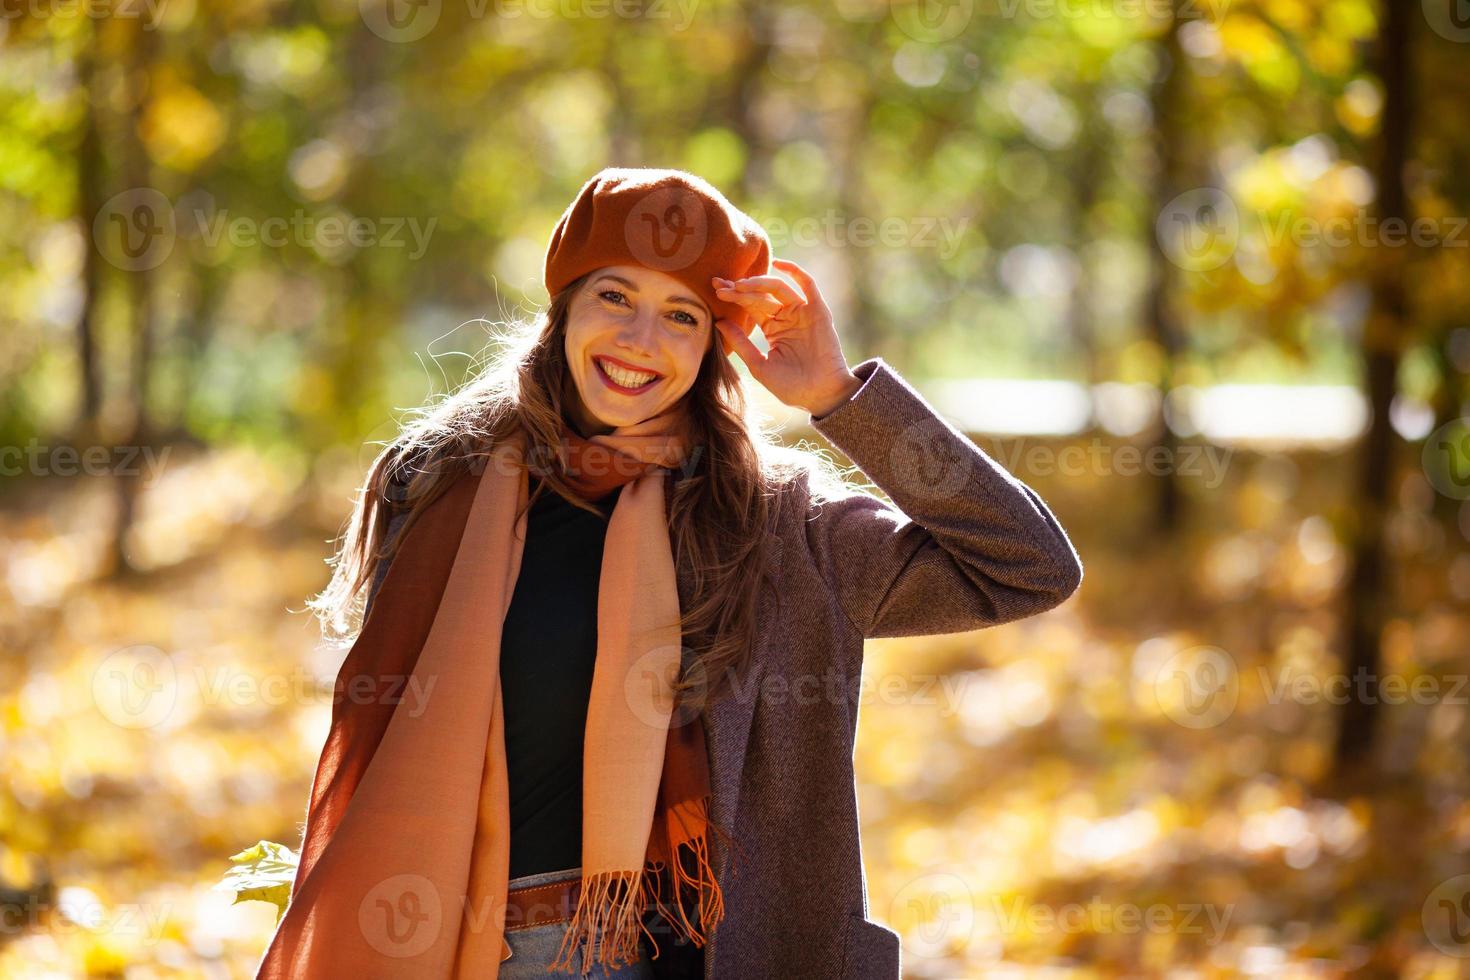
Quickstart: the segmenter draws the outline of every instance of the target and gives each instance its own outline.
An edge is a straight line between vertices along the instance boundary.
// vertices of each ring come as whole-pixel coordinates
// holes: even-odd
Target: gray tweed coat
[[[811,425],[893,501],[856,491],[816,503],[804,476],[790,483],[777,507],[768,565],[774,585],[759,595],[760,636],[747,674],[703,709],[712,780],[712,819],[733,831],[742,851],[732,874],[728,850],[716,839],[713,861],[725,900],[725,915],[705,949],[705,980],[804,978],[812,980],[897,980],[900,976],[900,936],[869,917],[853,762],[865,638],[960,633],[1023,618],[1057,606],[1078,588],[1084,570],[1067,535],[1042,500],[952,426],[880,357],[852,367],[864,384],[846,401]]]

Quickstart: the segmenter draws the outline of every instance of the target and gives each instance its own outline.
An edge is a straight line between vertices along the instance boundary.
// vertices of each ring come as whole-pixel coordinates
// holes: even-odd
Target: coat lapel
[[[747,748],[765,665],[789,646],[786,616],[790,610],[777,604],[777,596],[785,594],[782,575],[784,564],[784,544],[781,535],[773,533],[769,537],[765,566],[769,573],[769,583],[764,582],[756,604],[757,625],[750,665],[745,674],[701,711],[710,761],[710,819],[734,838]],[[735,896],[743,884],[738,865],[732,878],[730,848],[715,834],[711,865],[725,899],[726,910],[742,908]],[[717,925],[704,952],[704,980],[715,978],[716,952],[720,943],[720,929]],[[693,597],[693,586],[681,569],[678,573],[681,601]],[[685,648],[683,663],[686,669],[694,651]],[[666,481],[669,500],[672,496],[672,481]],[[731,972],[722,967],[721,976]]]

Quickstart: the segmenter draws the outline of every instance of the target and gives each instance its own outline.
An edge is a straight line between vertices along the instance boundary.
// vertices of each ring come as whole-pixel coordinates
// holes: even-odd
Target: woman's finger
[[[795,262],[784,258],[777,257],[772,259],[772,264],[778,264],[796,280],[806,295],[807,300],[814,308],[825,314],[830,314],[824,299],[815,280],[808,272]]]
[[[792,306],[804,304],[807,299],[785,280],[775,276],[764,275],[749,277],[734,281],[734,287],[741,292],[766,292],[776,296],[785,305]]]
[[[751,368],[753,373],[757,369],[758,363],[763,363],[766,357],[750,339],[746,332],[729,320],[721,318],[716,321],[716,328],[721,330],[727,341],[735,353]]]
[[[742,292],[730,287],[721,287],[716,289],[716,294],[720,299],[736,303],[746,308],[756,312],[763,317],[769,317],[780,311],[784,304],[779,300],[764,292]]]

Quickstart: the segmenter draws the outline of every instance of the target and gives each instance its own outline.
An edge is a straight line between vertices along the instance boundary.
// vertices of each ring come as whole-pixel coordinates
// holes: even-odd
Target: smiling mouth
[[[663,377],[657,373],[630,369],[600,357],[594,357],[593,361],[600,378],[614,391],[627,394],[640,394],[655,385]]]

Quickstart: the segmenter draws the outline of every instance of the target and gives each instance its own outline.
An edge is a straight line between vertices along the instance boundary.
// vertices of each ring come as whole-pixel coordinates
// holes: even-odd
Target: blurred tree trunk
[[[1088,263],[1087,246],[1093,239],[1089,223],[1107,167],[1102,161],[1108,161],[1107,128],[1098,111],[1085,112],[1075,173],[1073,219],[1071,250],[1076,262],[1077,275],[1067,309],[1067,324],[1075,346],[1083,361],[1084,376],[1090,396],[1094,386],[1101,380],[1098,348],[1091,290],[1093,284]]]
[[[129,429],[121,444],[130,450],[120,458],[132,461],[128,469],[115,473],[116,518],[112,542],[112,569],[133,574],[139,570],[128,554],[126,539],[133,525],[141,489],[142,471],[137,450],[148,445],[154,432],[149,413],[154,347],[155,313],[153,291],[153,268],[143,268],[124,272],[132,347],[130,369],[132,413]],[[122,23],[120,30],[127,31],[128,77],[132,89],[122,131],[125,186],[129,189],[151,188],[151,168],[140,130],[151,77],[154,32],[139,18]]]
[[[204,370],[204,361],[209,345],[209,329],[214,320],[222,289],[222,271],[202,261],[196,266],[188,287],[187,300],[171,339],[175,352],[172,400],[165,419],[155,419],[157,439],[166,444],[185,443],[202,448],[206,443],[190,430],[190,413]]]
[[[1157,166],[1153,192],[1150,231],[1151,274],[1145,301],[1145,320],[1148,334],[1163,355],[1159,382],[1161,410],[1173,388],[1175,363],[1181,349],[1181,328],[1171,301],[1171,286],[1175,278],[1173,265],[1152,225],[1183,189],[1182,139],[1185,95],[1184,58],[1178,35],[1182,20],[1175,12],[1160,45],[1160,62],[1151,97],[1154,150]],[[1171,463],[1155,478],[1156,492],[1154,517],[1156,528],[1163,533],[1173,533],[1181,518],[1181,499],[1173,462],[1178,459],[1177,437],[1162,414],[1155,446],[1162,448],[1163,458]]]
[[[773,29],[773,14],[764,0],[752,0],[744,5],[749,35],[739,60],[728,76],[728,83],[719,98],[709,101],[702,114],[706,125],[727,125],[739,139],[747,155],[735,188],[743,204],[750,201],[756,189],[768,179],[769,153],[756,120],[756,109],[762,76],[766,72],[771,52],[770,36]]]
[[[1460,371],[1452,345],[1457,344],[1456,335],[1470,335],[1470,320],[1462,314],[1448,320],[1434,336],[1428,346],[1441,379],[1432,404],[1434,415],[1433,429],[1436,430],[1462,416],[1467,394],[1467,376]],[[1442,522],[1452,541],[1459,536],[1458,522],[1463,501],[1436,491],[1433,506],[1436,518]]]
[[[608,133],[608,166],[634,166],[639,146],[636,135],[638,128],[632,117],[632,107],[635,102],[635,96],[629,92],[624,82],[619,60],[620,47],[618,34],[608,34],[603,48],[601,69],[603,77],[611,88],[611,106],[606,124]]]
[[[398,321],[399,310],[375,296],[369,268],[372,257],[358,249],[332,279],[337,313],[330,318],[337,326],[327,348],[330,352],[327,366],[334,407],[329,417],[319,420],[326,425],[307,440],[319,445],[342,441],[358,442],[382,422],[374,410],[377,402],[374,396],[381,375],[379,353],[382,334]],[[389,75],[384,59],[388,50],[364,24],[359,24],[353,35],[347,73],[351,92],[361,94],[375,91]],[[377,177],[371,166],[357,168],[345,198],[353,207],[361,197],[364,210],[371,199],[372,181]]]
[[[78,66],[78,83],[85,99],[82,137],[78,152],[78,215],[84,237],[90,242],[93,234],[93,223],[104,204],[105,168],[97,115],[100,110],[96,82],[99,59],[97,28],[94,24]],[[83,249],[81,277],[84,291],[76,335],[79,371],[80,401],[77,424],[92,439],[99,430],[102,391],[97,348],[97,319],[102,280],[102,261],[96,246]]]
[[[848,350],[858,352],[858,357],[865,358],[881,354],[880,343],[885,337],[896,339],[893,332],[878,329],[882,318],[874,300],[868,248],[853,244],[851,233],[844,233],[841,242],[830,243],[828,248],[839,256],[845,267],[845,278],[851,291],[851,315],[844,325]],[[836,159],[837,173],[836,203],[839,214],[850,230],[852,221],[858,216],[874,217],[865,210],[861,189],[872,115],[878,101],[875,85],[870,81],[856,97],[843,138],[843,150]],[[863,42],[865,50],[872,50],[880,43],[879,24],[867,26]]]
[[[1369,428],[1358,457],[1358,522],[1347,592],[1345,671],[1354,694],[1343,706],[1334,757],[1336,776],[1347,776],[1365,759],[1372,748],[1377,712],[1381,636],[1387,612],[1389,581],[1385,530],[1396,445],[1389,417],[1400,359],[1409,326],[1404,276],[1410,246],[1389,247],[1379,242],[1376,248],[1371,308],[1362,338],[1365,381],[1371,412]],[[1378,44],[1379,73],[1384,93],[1375,177],[1379,228],[1389,219],[1410,222],[1404,177],[1411,132],[1410,52],[1411,6],[1395,0],[1382,0]]]

